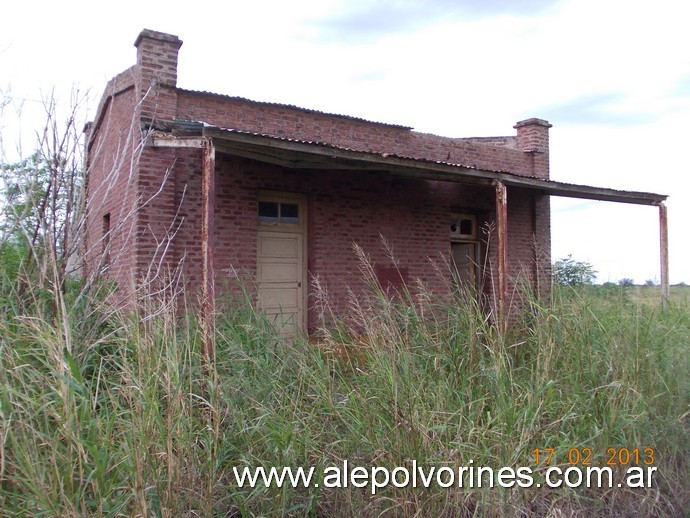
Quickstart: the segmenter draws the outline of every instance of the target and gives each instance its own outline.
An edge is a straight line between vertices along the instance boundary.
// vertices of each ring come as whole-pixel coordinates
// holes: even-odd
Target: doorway
[[[257,270],[258,308],[264,312],[281,336],[289,338],[306,329],[306,227],[306,202],[302,196],[283,193],[259,193],[257,208],[258,227],[257,238]]]
[[[453,269],[453,275],[456,282],[461,290],[471,290],[474,294],[479,288],[479,243],[477,239],[477,219],[475,215],[455,213],[451,215],[450,230],[451,252],[451,261]]]

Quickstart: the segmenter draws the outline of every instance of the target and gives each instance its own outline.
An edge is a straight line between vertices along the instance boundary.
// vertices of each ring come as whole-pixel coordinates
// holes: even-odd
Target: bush
[[[573,260],[572,255],[568,255],[567,257],[557,260],[554,264],[552,269],[554,282],[559,285],[578,286],[592,284],[595,278],[597,273],[592,265],[586,262]]]

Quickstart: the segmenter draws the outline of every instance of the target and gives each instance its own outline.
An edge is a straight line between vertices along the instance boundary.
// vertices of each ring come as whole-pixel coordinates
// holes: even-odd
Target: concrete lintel
[[[208,137],[180,137],[172,135],[162,134],[155,134],[151,136],[151,143],[153,147],[170,148],[192,148],[201,149],[205,148]]]

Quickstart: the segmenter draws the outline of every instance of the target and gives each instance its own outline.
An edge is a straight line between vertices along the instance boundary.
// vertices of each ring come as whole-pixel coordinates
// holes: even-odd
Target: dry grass
[[[393,301],[374,285],[368,295],[354,301],[351,310],[357,333],[344,326],[329,329],[319,347],[305,340],[283,343],[245,300],[230,300],[217,326],[217,367],[208,375],[201,366],[197,325],[194,317],[176,314],[165,299],[149,299],[144,313],[97,315],[65,294],[60,326],[50,311],[54,303],[12,304],[12,292],[5,292],[0,351],[0,454],[0,504],[6,515],[164,515],[467,516],[682,515],[690,504],[687,484],[690,435],[690,367],[687,362],[690,325],[688,305],[673,303],[668,311],[600,289],[558,292],[552,308],[533,307],[520,326],[505,335],[496,331],[473,303],[460,293],[454,304],[442,303],[420,286]],[[464,466],[472,459],[476,465],[545,468],[534,464],[534,448],[554,448],[558,464],[566,466],[570,448],[588,448],[601,460],[609,447],[655,448],[658,472],[652,489],[442,488],[386,488],[372,495],[369,488],[238,488],[231,477],[232,466],[332,466],[347,460],[351,466],[409,466],[414,459],[420,466]],[[51,298],[50,292],[31,295]]]

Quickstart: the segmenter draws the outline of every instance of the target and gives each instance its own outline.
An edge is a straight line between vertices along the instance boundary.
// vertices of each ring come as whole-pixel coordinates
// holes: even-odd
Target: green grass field
[[[0,339],[0,516],[77,516],[685,516],[690,506],[690,311],[687,288],[673,288],[671,307],[662,312],[653,288],[585,287],[579,291],[557,289],[552,304],[534,304],[506,335],[496,331],[474,304],[460,294],[453,303],[439,301],[421,288],[393,303],[373,287],[369,296],[352,303],[350,320],[327,332],[318,347],[305,340],[282,343],[244,301],[227,301],[218,319],[215,367],[202,368],[196,315],[153,302],[137,315],[114,315],[91,302],[46,291],[20,294],[7,282],[3,285]],[[232,478],[232,467],[333,466],[348,461],[351,466],[448,466],[531,467],[535,482],[543,482],[547,453],[552,452],[551,467],[610,461],[611,450],[641,453],[641,465],[653,450],[654,482],[651,488],[552,488],[386,487],[371,495],[371,487],[239,488]],[[616,473],[628,467],[627,457],[616,456]]]

